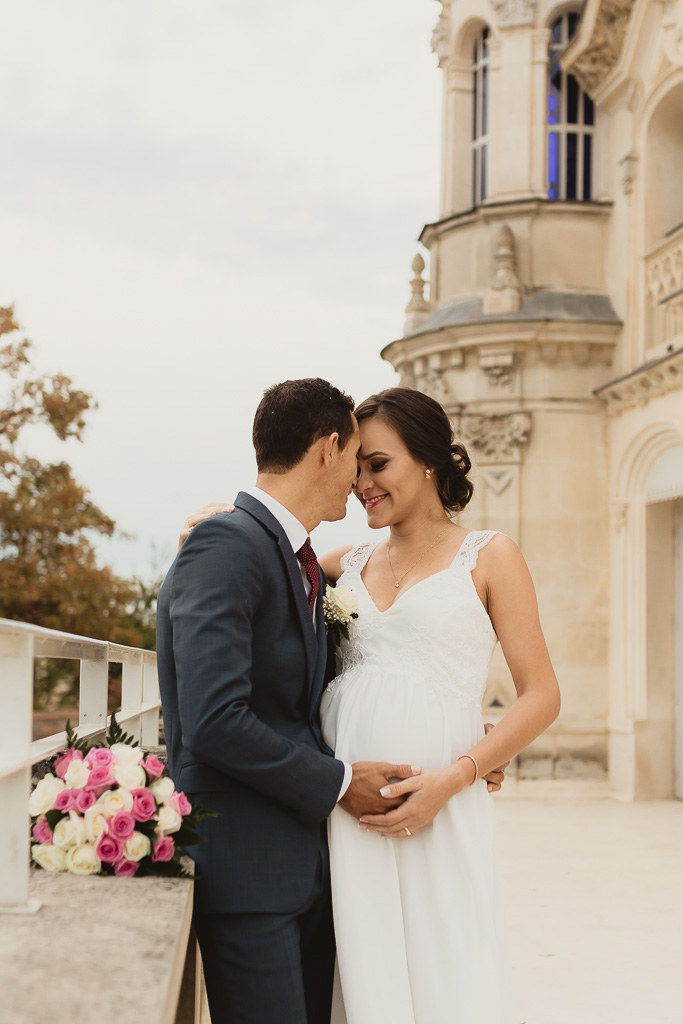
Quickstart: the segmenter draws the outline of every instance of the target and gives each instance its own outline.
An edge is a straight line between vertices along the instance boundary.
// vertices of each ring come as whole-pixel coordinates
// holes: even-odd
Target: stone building
[[[519,765],[525,775],[596,776],[609,771],[611,790],[620,799],[683,797],[683,0],[587,0],[586,4],[548,0],[444,0],[432,42],[443,77],[443,148],[439,220],[425,226],[419,239],[429,252],[429,299],[424,298],[423,257],[416,256],[404,335],[382,350],[405,384],[419,387],[444,403],[475,462],[476,498],[462,523],[500,529],[519,541],[535,579],[547,638],[563,691],[563,712],[552,730],[528,751]],[[487,699],[490,715],[509,705],[515,691],[501,656],[492,669]]]

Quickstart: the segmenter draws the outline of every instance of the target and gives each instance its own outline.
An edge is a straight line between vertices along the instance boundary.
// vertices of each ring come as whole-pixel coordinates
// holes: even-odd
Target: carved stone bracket
[[[498,24],[500,28],[510,28],[520,26],[535,25],[537,0],[490,0],[497,15]]]
[[[490,385],[501,389],[510,390],[512,385],[516,359],[515,351],[505,350],[503,351],[480,351],[479,356],[480,365]]]
[[[471,446],[476,451],[480,461],[487,463],[520,463],[532,430],[532,418],[530,412],[519,411],[511,413],[489,415],[471,414],[462,414],[455,430],[467,446]]]
[[[451,40],[451,24],[449,11],[445,8],[441,13],[432,34],[431,43],[431,48],[437,57],[439,67],[443,66],[451,54],[452,45]]]
[[[622,380],[598,389],[597,394],[606,401],[608,415],[617,415],[632,408],[645,405],[651,400],[677,389],[683,390],[683,349],[655,364]]]
[[[509,225],[503,224],[497,234],[494,253],[495,272],[489,288],[483,299],[483,310],[486,315],[494,315],[518,312],[521,307],[525,291],[517,275],[517,257],[515,237]]]
[[[633,191],[634,182],[636,177],[636,169],[639,158],[635,150],[631,149],[628,154],[619,161],[619,165],[623,168],[621,181],[622,189],[625,195],[630,195]]]
[[[626,524],[628,515],[629,503],[624,500],[616,500],[611,503],[610,508],[613,526],[616,532],[619,533],[623,530]]]
[[[636,0],[603,0],[599,7],[591,35],[587,44],[567,69],[578,78],[583,87],[592,95],[606,79],[620,58],[628,23]]]

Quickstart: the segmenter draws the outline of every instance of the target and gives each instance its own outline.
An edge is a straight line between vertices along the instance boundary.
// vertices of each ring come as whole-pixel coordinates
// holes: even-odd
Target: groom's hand
[[[386,814],[387,806],[394,807],[399,806],[405,798],[400,796],[389,800],[381,796],[380,790],[397,779],[407,779],[422,773],[421,767],[409,765],[397,765],[384,762],[363,761],[352,764],[352,780],[346,792],[340,801],[340,806],[359,820],[363,814]]]

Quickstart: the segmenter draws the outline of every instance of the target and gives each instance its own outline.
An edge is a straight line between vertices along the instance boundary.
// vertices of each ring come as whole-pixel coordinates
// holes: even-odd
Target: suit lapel
[[[318,598],[316,604],[316,625],[317,657],[311,687],[310,698],[311,706],[315,707],[319,700],[324,683],[327,654],[327,640],[324,617],[323,600],[327,583],[322,571],[319,567],[319,578],[320,584]]]
[[[304,640],[307,662],[307,685],[310,693],[314,678],[319,652],[317,638],[302,579],[299,562],[281,525],[265,506],[250,495],[240,492],[235,500],[235,505],[250,513],[273,535],[277,542],[286,570]],[[322,612],[322,601],[318,600],[318,610]]]

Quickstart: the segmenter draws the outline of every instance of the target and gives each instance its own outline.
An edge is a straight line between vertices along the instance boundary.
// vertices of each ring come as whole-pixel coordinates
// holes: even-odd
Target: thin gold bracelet
[[[479,767],[477,762],[473,755],[467,753],[457,758],[456,763],[460,760],[465,758],[469,758],[472,762],[474,766],[475,770],[475,775],[473,780],[471,784],[472,785],[476,782],[479,776]]]

